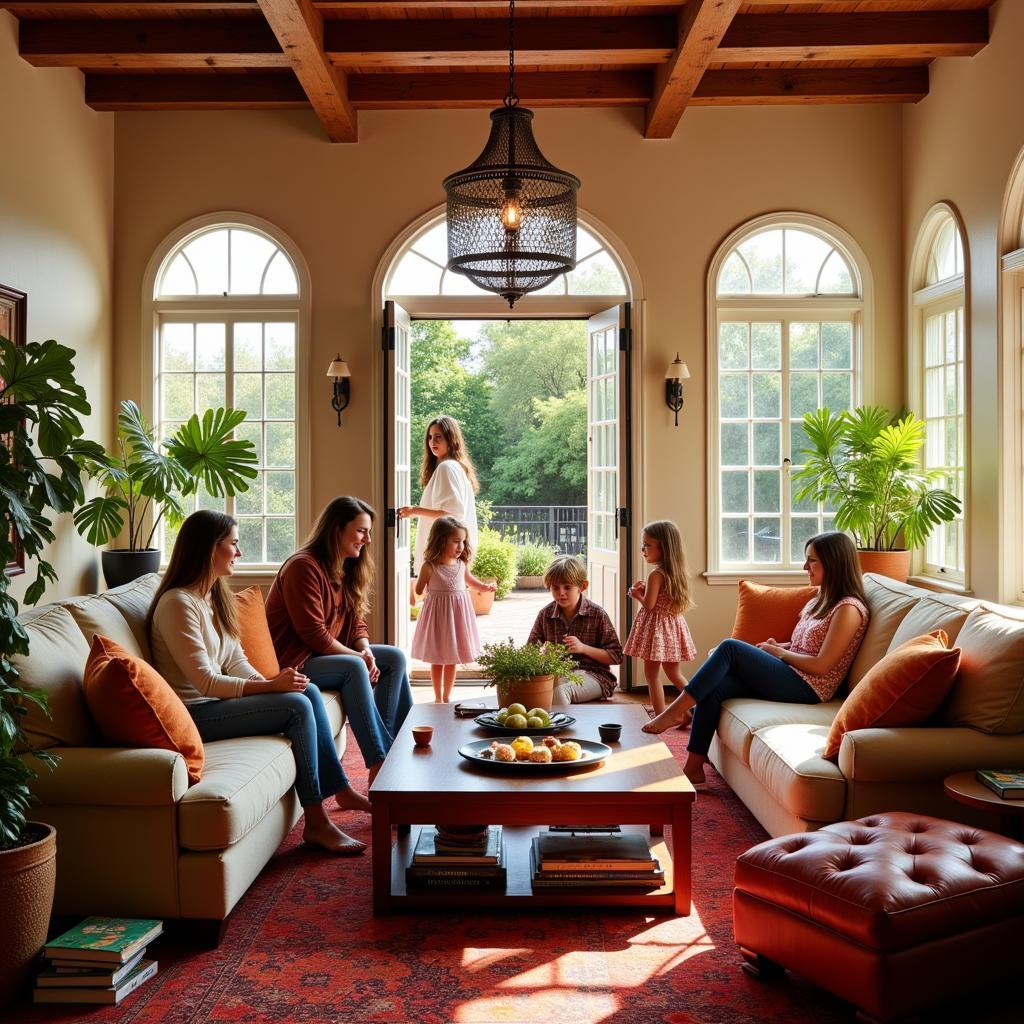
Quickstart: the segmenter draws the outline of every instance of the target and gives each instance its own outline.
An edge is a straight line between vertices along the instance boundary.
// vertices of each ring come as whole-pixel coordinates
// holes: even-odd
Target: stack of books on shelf
[[[480,826],[476,828],[436,825],[421,828],[411,862],[406,869],[406,888],[505,888],[507,873],[503,861],[503,850],[501,826]]]
[[[995,770],[988,770],[978,769],[977,774],[977,779],[1004,799],[1017,800],[1024,800],[1024,771],[1011,769]]]
[[[664,872],[656,858],[652,855],[645,837],[638,833],[594,833],[590,834],[547,832],[533,837],[531,849],[531,868],[534,887],[617,887],[649,889],[664,885]]]
[[[48,964],[37,977],[34,998],[35,1003],[92,1003],[116,1005],[129,993],[137,989],[157,973],[158,962],[144,957],[148,944],[163,932],[163,922],[158,920],[90,917],[47,944],[43,950]]]

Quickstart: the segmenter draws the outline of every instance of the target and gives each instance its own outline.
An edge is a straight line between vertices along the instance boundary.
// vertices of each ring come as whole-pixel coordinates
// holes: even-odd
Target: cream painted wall
[[[999,394],[997,337],[998,233],[1003,198],[1010,172],[1024,143],[1024,66],[1019,48],[1024,37],[1024,2],[1004,0],[991,9],[991,43],[973,59],[943,59],[932,64],[929,97],[903,111],[904,196],[903,200],[904,252],[909,254],[925,214],[937,202],[944,200],[958,208],[966,226],[970,279],[970,488],[968,517],[969,581],[976,595],[999,600],[999,419],[995,396]]]
[[[0,12],[0,107],[4,114],[5,153],[0,163],[0,282],[28,293],[27,341],[53,338],[75,349],[78,380],[85,386],[94,411],[87,421],[87,436],[106,444],[110,439],[112,420],[110,409],[113,356],[111,314],[113,255],[113,115],[96,113],[84,105],[82,75],[74,70],[37,70],[20,59],[17,49],[17,21],[6,12]],[[50,599],[97,589],[98,553],[78,536],[68,518],[57,523],[57,538],[49,554],[61,580],[46,592]],[[28,573],[16,579],[12,592],[19,600],[34,572],[30,564]]]
[[[640,268],[646,305],[646,362],[641,369],[646,415],[637,433],[647,488],[638,516],[676,518],[682,529],[695,573],[706,569],[705,462],[705,272],[716,246],[736,225],[759,214],[782,209],[802,210],[833,220],[852,234],[869,258],[876,287],[874,398],[894,404],[902,395],[900,179],[900,112],[896,107],[690,109],[670,142],[643,141],[640,111],[540,111],[536,123],[538,139],[549,160],[582,176],[581,204],[619,236]],[[380,346],[371,329],[371,281],[383,252],[405,225],[443,200],[442,176],[471,161],[482,146],[488,123],[483,111],[361,113],[358,145],[329,145],[312,116],[299,113],[146,113],[117,115],[116,154],[115,398],[139,397],[149,385],[141,379],[142,279],[147,262],[166,234],[189,218],[219,210],[240,210],[268,219],[297,241],[312,274],[311,423],[314,510],[338,493],[356,492],[381,505],[381,495],[373,494],[365,438],[379,428],[380,404],[368,387]],[[729,630],[735,603],[734,587],[707,587],[699,580],[690,624],[702,652]],[[338,431],[321,374],[340,345],[353,372],[353,397],[344,428]],[[663,372],[678,348],[694,375],[678,431],[663,401]]]

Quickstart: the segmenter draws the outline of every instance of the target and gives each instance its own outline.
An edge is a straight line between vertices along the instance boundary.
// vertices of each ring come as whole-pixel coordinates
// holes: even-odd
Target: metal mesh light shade
[[[521,295],[540,289],[576,266],[577,193],[580,179],[553,166],[541,153],[532,133],[533,111],[516,106],[504,106],[491,112],[492,130],[482,153],[470,166],[443,179],[447,197],[448,269],[466,276],[482,289],[501,294],[511,306]],[[506,229],[499,214],[512,188],[522,207],[521,224],[514,230]]]

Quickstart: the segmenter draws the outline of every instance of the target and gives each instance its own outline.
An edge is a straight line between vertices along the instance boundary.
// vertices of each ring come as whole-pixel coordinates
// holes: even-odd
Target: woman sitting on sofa
[[[336,828],[322,805],[332,792],[342,808],[369,811],[369,800],[351,788],[339,761],[331,727],[319,690],[302,674],[289,666],[272,679],[265,679],[249,664],[241,647],[234,599],[226,583],[240,554],[237,523],[232,517],[210,509],[192,513],[181,526],[166,570],[145,619],[154,665],[181,698],[205,741],[255,735],[282,733],[290,740],[296,765],[296,790],[305,814],[303,840],[342,856],[361,853],[366,845]]]
[[[364,616],[368,610],[373,583],[373,566],[369,551],[374,509],[356,497],[341,496],[327,504],[305,545],[282,565],[267,597],[267,618],[279,663],[304,672],[321,688],[340,692],[348,721],[373,781],[413,703],[404,653],[391,645],[371,645]]]
[[[789,642],[781,643],[772,638],[756,646],[732,638],[721,641],[672,705],[642,728],[657,734],[673,726],[685,726],[692,713],[692,725],[683,772],[696,786],[705,782],[704,767],[725,699],[748,696],[784,702],[811,704],[830,700],[845,678],[862,641],[869,617],[856,550],[852,540],[844,533],[834,531],[813,536],[806,544],[804,570],[819,593],[806,604]]]

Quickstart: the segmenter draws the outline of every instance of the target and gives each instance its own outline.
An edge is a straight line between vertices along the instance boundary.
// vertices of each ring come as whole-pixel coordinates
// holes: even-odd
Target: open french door
[[[411,343],[409,314],[390,300],[385,303],[383,323],[383,345],[385,357],[384,392],[385,435],[387,439],[384,466],[386,513],[384,545],[384,588],[382,608],[388,609],[386,628],[387,642],[405,650],[409,649],[410,617],[410,521],[397,519],[397,509],[410,503],[410,481]]]
[[[632,581],[632,550],[630,513],[632,502],[630,352],[631,348],[630,303],[611,307],[588,320],[588,444],[587,467],[588,495],[588,532],[587,557],[590,597],[606,609],[623,642],[631,624],[632,612],[625,590]],[[620,685],[624,690],[631,681],[631,667],[628,658],[620,670]]]

